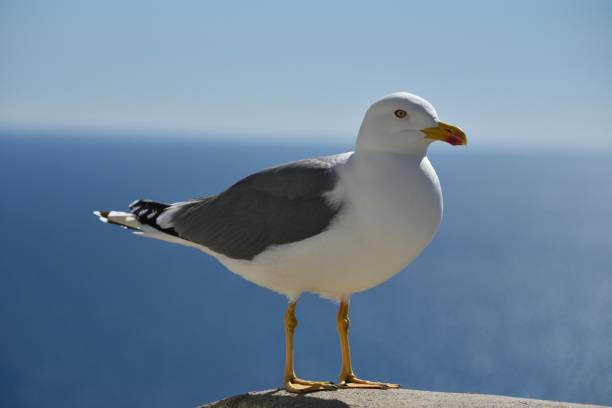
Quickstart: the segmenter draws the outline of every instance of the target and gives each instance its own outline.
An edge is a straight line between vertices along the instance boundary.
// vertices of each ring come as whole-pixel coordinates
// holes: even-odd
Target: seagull
[[[432,240],[441,221],[443,204],[440,182],[427,156],[428,147],[436,140],[456,145],[467,145],[467,138],[462,130],[439,120],[435,108],[423,98],[406,92],[397,92],[386,96],[369,107],[362,122],[353,152],[300,160],[268,168],[247,176],[219,194],[170,204],[147,200],[137,200],[130,205],[130,212],[110,211],[94,211],[101,221],[133,230],[135,234],[196,248],[217,259],[229,270],[254,283],[286,296],[290,302],[284,317],[285,339],[285,365],[283,386],[288,392],[299,393],[347,388],[389,389],[400,385],[361,379],[354,374],[349,347],[349,301],[352,294],[372,288],[391,278],[412,262]],[[293,338],[297,323],[295,312],[298,299],[306,291],[339,302],[337,325],[341,348],[341,369],[338,383],[306,380],[297,377],[294,370]]]

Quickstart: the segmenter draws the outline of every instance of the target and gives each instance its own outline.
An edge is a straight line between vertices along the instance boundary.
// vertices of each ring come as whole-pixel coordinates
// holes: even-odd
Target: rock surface
[[[350,390],[329,391],[300,395],[290,394],[283,390],[272,390],[248,393],[236,396],[201,406],[200,408],[279,408],[283,407],[298,408],[344,408],[439,407],[500,407],[569,408],[573,407],[577,408],[596,407],[592,405],[588,405],[489,395],[434,392],[403,389],[395,390]]]

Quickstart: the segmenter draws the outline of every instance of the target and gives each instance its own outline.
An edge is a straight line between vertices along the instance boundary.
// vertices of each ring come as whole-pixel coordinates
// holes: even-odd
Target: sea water
[[[142,198],[171,202],[216,193],[254,170],[295,159],[350,150],[351,146],[296,146],[166,137],[3,132],[0,136],[0,405],[19,407],[167,407],[190,406],[248,391],[281,386],[284,349],[282,318],[287,300],[226,271],[218,262],[196,250],[137,237],[121,229],[102,224],[90,213],[94,210],[125,210],[131,201]],[[401,383],[404,387],[428,390],[486,393],[612,405],[612,157],[606,154],[484,151],[439,146],[429,154],[444,190],[444,221],[434,241],[410,267],[383,285],[353,296],[351,307],[351,341],[355,371],[360,377]],[[336,304],[310,295],[302,297],[297,309],[296,372],[304,378],[335,380],[341,364],[335,325]]]

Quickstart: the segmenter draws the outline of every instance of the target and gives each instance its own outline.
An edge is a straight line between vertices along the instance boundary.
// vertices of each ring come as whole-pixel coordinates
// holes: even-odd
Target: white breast
[[[439,182],[434,170],[427,158],[387,153],[366,153],[353,154],[349,161],[340,171],[340,177],[336,189],[328,195],[329,200],[343,203],[342,211],[332,227],[320,234],[300,242],[282,245],[267,250],[251,261],[239,261],[216,256],[232,271],[260,285],[294,298],[304,291],[319,293],[327,297],[338,298],[376,286],[396,274],[413,260],[433,238],[442,217],[442,196]]]

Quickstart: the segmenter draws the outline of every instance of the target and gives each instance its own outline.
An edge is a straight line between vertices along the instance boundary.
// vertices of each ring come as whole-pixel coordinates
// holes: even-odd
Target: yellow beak
[[[455,126],[447,124],[443,122],[438,122],[438,124],[436,127],[426,128],[421,130],[426,136],[426,138],[444,141],[453,145],[467,145],[467,138],[464,132],[459,128]]]

